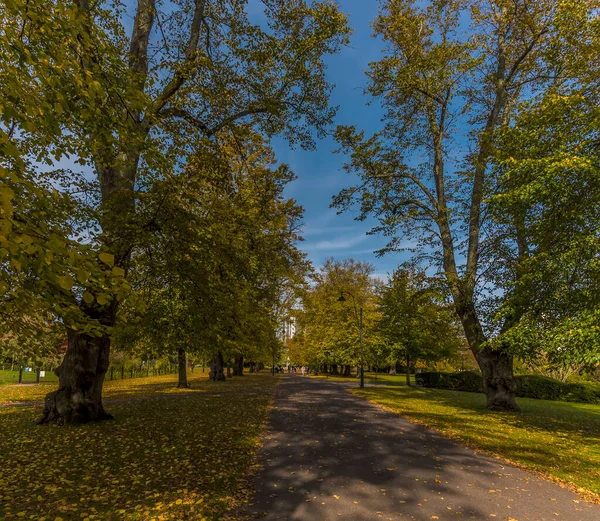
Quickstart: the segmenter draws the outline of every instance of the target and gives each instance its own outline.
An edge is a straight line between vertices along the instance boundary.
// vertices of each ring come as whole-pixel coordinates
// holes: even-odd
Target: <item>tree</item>
[[[508,125],[516,105],[522,100],[544,93],[557,79],[565,79],[561,70],[548,68],[548,58],[565,48],[557,37],[559,23],[583,12],[591,16],[592,2],[568,2],[516,0],[426,2],[424,7],[410,0],[387,0],[374,24],[375,34],[383,38],[387,46],[381,59],[370,65],[368,92],[381,102],[386,111],[383,130],[368,138],[351,127],[338,128],[337,136],[343,151],[351,154],[346,170],[360,174],[362,184],[340,193],[333,203],[344,210],[357,201],[361,204],[361,218],[374,214],[381,224],[375,229],[393,238],[383,252],[402,249],[404,239],[415,239],[419,259],[437,265],[444,276],[470,347],[482,371],[488,409],[517,410],[511,352],[502,345],[487,342],[496,332],[489,326],[491,314],[483,314],[481,297],[503,292],[503,288],[493,287],[485,269],[490,237],[486,199],[493,187],[492,162],[497,143],[497,132]]]
[[[337,364],[344,366],[345,373],[349,374],[351,367],[360,364],[359,330],[359,308],[363,308],[363,347],[367,360],[375,359],[375,351],[381,340],[378,335],[376,325],[379,318],[376,291],[380,283],[372,277],[373,269],[372,265],[358,262],[352,259],[339,261],[328,259],[318,274],[314,274],[314,286],[302,293],[301,310],[296,312],[298,334],[289,347],[293,362],[320,365],[332,362],[337,371]],[[342,292],[346,296],[347,302],[338,302]],[[333,357],[328,357],[324,352],[334,352]]]
[[[600,206],[600,164],[598,152],[598,80],[576,70],[591,57],[590,49],[586,49],[584,42],[595,42],[594,27],[584,18],[577,28],[582,39],[575,57],[558,55],[554,60],[574,78],[570,82],[558,84],[554,89],[538,99],[519,106],[513,125],[502,132],[496,162],[499,179],[496,192],[492,199],[491,210],[497,226],[504,232],[500,236],[503,249],[511,253],[501,261],[510,283],[507,295],[499,314],[502,318],[518,314],[523,318],[494,340],[507,344],[514,353],[533,365],[541,364],[548,370],[565,378],[575,369],[600,363],[600,317],[598,313],[600,282],[598,217]],[[517,235],[515,223],[521,223]]]
[[[414,364],[419,360],[432,362],[457,358],[465,338],[459,332],[453,311],[447,304],[438,288],[421,272],[417,272],[407,269],[399,269],[394,272],[382,291],[380,304],[381,316],[379,327],[387,345],[389,359],[394,363],[400,359],[406,359],[406,381],[410,386],[410,362]]]
[[[133,252],[130,281],[135,291],[141,292],[147,309],[140,314],[135,306],[128,306],[127,328],[136,330],[143,346],[150,344],[163,353],[178,353],[179,360],[180,386],[186,387],[186,352],[212,360],[212,380],[224,380],[223,365],[234,359],[234,376],[242,376],[244,357],[269,358],[276,328],[275,308],[281,304],[281,294],[302,281],[306,267],[304,256],[296,247],[298,222],[303,210],[292,200],[287,200],[283,194],[285,187],[294,177],[286,166],[277,164],[271,150],[261,137],[246,128],[237,128],[235,140],[222,136],[218,144],[207,143],[196,151],[195,157],[181,174],[166,179],[143,197],[138,213],[149,225],[139,248]]]
[[[313,129],[322,134],[335,112],[327,104],[329,85],[325,82],[323,56],[337,51],[346,41],[348,30],[345,18],[332,3],[276,0],[265,4],[264,24],[251,24],[241,0],[189,0],[161,5],[153,0],[139,0],[129,38],[125,33],[120,9],[101,2],[37,3],[35,8],[20,0],[10,4],[2,14],[5,22],[1,54],[9,74],[3,75],[3,92],[13,93],[4,99],[2,144],[22,172],[24,156],[50,155],[42,149],[47,146],[57,161],[70,151],[94,172],[99,193],[98,231],[86,237],[95,252],[116,277],[126,277],[137,236],[136,203],[140,191],[148,190],[156,180],[178,169],[181,160],[191,153],[200,139],[212,139],[242,120],[256,126],[269,135],[284,133],[292,143],[311,147]],[[116,323],[121,293],[109,281],[99,288],[73,277],[63,280],[63,289],[73,308],[94,325],[85,329],[68,325],[69,348],[58,372],[60,389],[48,396],[41,422],[81,423],[109,418],[102,405],[102,387],[109,360],[110,330]],[[2,187],[3,219],[14,223],[13,192]],[[24,187],[26,176],[11,178]],[[45,114],[40,126],[34,115]],[[32,190],[39,190],[35,182],[28,182]],[[8,78],[16,70],[16,79]],[[27,254],[40,257],[38,251]]]

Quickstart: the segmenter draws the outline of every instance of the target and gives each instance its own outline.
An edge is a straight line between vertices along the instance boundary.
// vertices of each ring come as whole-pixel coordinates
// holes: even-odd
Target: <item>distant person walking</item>
[[[302,376],[305,376],[306,369],[305,366],[302,366],[301,368],[301,372]]]

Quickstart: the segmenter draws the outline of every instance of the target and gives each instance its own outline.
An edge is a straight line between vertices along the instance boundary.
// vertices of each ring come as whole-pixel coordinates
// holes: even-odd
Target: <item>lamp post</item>
[[[353,300],[355,315],[357,315],[357,319],[359,326],[360,357],[360,388],[364,390],[364,373],[363,338],[363,310],[362,305],[359,309],[359,311],[357,314],[356,304],[356,300],[351,293],[346,292],[351,296]],[[338,300],[338,301],[344,303],[346,299],[343,292],[342,292]]]

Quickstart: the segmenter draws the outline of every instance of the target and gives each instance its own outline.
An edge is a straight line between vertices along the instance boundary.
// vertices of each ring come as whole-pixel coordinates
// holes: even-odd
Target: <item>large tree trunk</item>
[[[346,377],[350,377],[351,375],[351,369],[352,369],[350,365],[345,365],[344,368],[343,376]]]
[[[244,358],[243,356],[239,356],[234,359],[233,371],[233,375],[236,376],[243,376],[244,361],[243,363]]]
[[[513,358],[506,352],[485,348],[479,350],[476,355],[477,361],[482,372],[483,378],[484,389],[487,399],[487,407],[492,410],[508,411],[519,411],[520,409],[515,399],[516,385],[513,376]]]
[[[339,373],[338,369],[338,365],[337,364],[333,364],[332,366],[331,373],[333,375],[338,375]]]
[[[188,388],[189,386],[187,379],[187,374],[186,355],[185,350],[181,347],[178,351],[178,374],[179,378],[177,388]]]
[[[210,367],[209,378],[213,381],[225,381],[226,379],[224,372],[224,362],[223,357],[220,351],[210,362]]]
[[[487,399],[487,407],[493,410],[506,411],[520,411],[515,395],[516,387],[513,375],[513,358],[505,351],[481,347],[485,339],[472,302],[457,306],[457,311],[461,320],[470,348],[474,355],[482,372],[484,389]]]
[[[38,420],[37,424],[54,423],[75,425],[112,418],[103,408],[102,399],[102,386],[109,364],[110,338],[105,334],[100,337],[89,336],[72,330],[68,330],[68,349],[62,362],[55,372],[59,378],[59,389],[48,394],[45,400],[45,408],[42,415]]]

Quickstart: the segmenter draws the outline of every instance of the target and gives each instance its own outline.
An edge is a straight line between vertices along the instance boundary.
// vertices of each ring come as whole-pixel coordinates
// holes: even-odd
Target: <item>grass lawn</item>
[[[10,371],[12,370],[0,370],[0,385],[11,384],[18,384],[18,370]],[[58,379],[54,373],[49,371],[44,372],[46,377],[40,378],[40,383],[54,383],[58,382]],[[36,379],[36,372],[27,372],[23,371],[22,376],[22,381],[25,383],[35,383]]]
[[[40,412],[38,407],[0,407],[0,520],[33,519],[37,521],[78,520],[192,520],[215,519],[238,504],[246,490],[243,478],[247,475],[277,379],[265,374],[257,374],[214,384],[198,375],[191,379],[192,390],[175,390],[176,375],[108,382],[106,395],[116,400],[107,400],[107,410],[115,415],[115,420],[77,427],[36,426],[33,422]],[[39,399],[39,394],[27,396],[31,401]],[[0,396],[12,386],[0,390]]]
[[[163,394],[177,392],[176,386],[177,375],[169,375],[153,376],[119,380],[105,380],[103,396],[109,399],[119,399],[137,395],[144,396],[154,393]],[[46,394],[57,387],[58,378],[51,382],[47,382],[43,385],[7,385],[0,387],[0,405],[21,402],[42,402]],[[197,371],[193,373],[188,372],[188,380],[192,387],[186,391],[190,392],[200,392],[214,389],[215,384],[208,381],[208,370],[204,373]],[[230,380],[224,384],[228,388],[235,383]]]
[[[391,375],[384,373],[377,374],[369,372],[370,373],[365,373],[365,383],[376,383],[389,385],[391,386],[402,385],[406,385],[406,376],[403,374]],[[329,375],[327,378],[341,381],[356,382],[358,385],[359,379],[355,376],[347,377],[336,375]],[[312,378],[326,379],[327,375],[323,373],[319,373],[319,375]],[[410,375],[411,383],[415,383],[415,375]]]
[[[354,393],[402,415],[476,448],[508,460],[523,468],[543,473],[552,479],[572,486],[590,499],[597,501],[600,494],[600,405],[593,405],[518,398],[522,413],[500,413],[488,411],[485,407],[485,398],[484,394],[441,390],[403,387],[387,387],[367,388],[363,391],[352,389]]]

